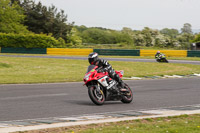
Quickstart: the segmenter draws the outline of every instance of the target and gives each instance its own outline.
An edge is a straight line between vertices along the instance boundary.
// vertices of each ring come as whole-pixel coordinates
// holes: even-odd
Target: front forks
[[[101,93],[100,90],[101,92],[100,86],[97,82],[97,86],[96,87],[98,92]]]

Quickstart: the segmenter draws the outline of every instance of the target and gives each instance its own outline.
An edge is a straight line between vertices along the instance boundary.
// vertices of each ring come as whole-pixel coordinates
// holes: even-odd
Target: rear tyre
[[[126,103],[131,103],[133,99],[133,96],[132,91],[128,85],[126,83],[125,86],[126,90],[127,88],[127,92],[124,93],[126,94],[123,94],[121,102]]]
[[[96,87],[95,86],[92,86],[88,87],[88,93],[90,98],[94,104],[99,105],[103,105],[103,104],[105,100],[105,96],[102,90],[98,91]]]

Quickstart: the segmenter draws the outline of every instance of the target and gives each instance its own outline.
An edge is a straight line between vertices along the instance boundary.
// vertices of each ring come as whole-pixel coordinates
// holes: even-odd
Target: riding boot
[[[124,88],[125,86],[124,82],[122,81],[118,74],[116,74],[115,77],[115,79],[119,84],[121,88]]]
[[[121,80],[119,81],[118,82],[120,86],[120,91],[122,92],[126,92],[127,90],[128,89],[124,86],[126,86],[124,82]]]
[[[120,81],[119,83],[122,89],[123,88],[125,87],[125,84],[121,79],[121,83]]]

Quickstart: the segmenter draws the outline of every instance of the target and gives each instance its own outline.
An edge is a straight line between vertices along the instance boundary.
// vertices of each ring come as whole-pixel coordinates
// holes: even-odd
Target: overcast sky
[[[184,23],[189,23],[192,25],[192,29],[200,29],[200,0],[35,0],[36,2],[41,1],[43,5],[50,6],[51,4],[55,5],[59,9],[63,9],[68,16],[68,22],[75,22],[76,25],[84,25],[88,27],[101,27],[115,29],[120,30],[124,27],[128,27],[134,30],[139,30],[144,28],[142,27],[149,27],[155,29],[170,28],[174,28],[178,29],[182,28]]]

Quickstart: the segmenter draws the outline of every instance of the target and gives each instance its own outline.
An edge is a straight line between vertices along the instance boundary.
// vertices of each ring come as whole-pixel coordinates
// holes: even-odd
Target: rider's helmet
[[[94,64],[98,59],[98,53],[94,52],[92,53],[90,53],[88,57],[88,60],[91,65],[95,65]]]
[[[157,51],[157,54],[160,54],[160,51]]]

